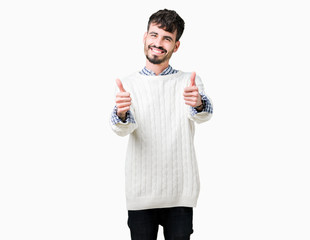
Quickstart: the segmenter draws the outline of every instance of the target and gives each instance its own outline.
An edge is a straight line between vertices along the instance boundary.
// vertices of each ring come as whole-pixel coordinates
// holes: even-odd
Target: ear
[[[146,36],[147,38],[147,33],[146,31],[143,37],[143,41],[145,44]]]
[[[178,49],[180,45],[180,41],[177,41],[175,45],[174,51],[172,52],[176,52]]]

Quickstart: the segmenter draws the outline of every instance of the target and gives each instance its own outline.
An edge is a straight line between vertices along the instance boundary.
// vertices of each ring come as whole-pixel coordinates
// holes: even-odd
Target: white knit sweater
[[[190,73],[179,71],[179,73],[162,76],[146,76],[142,75],[137,72],[121,80],[126,91],[130,93],[132,100],[131,111],[134,117],[136,123],[119,123],[115,125],[111,125],[116,134],[123,136],[130,134],[127,151],[125,169],[127,210],[135,210],[182,206],[195,207],[198,199],[200,184],[194,146],[194,137],[195,127],[194,122],[201,123],[210,119],[212,114],[206,112],[202,112],[192,116],[190,113],[190,106],[186,105],[183,98],[184,88],[190,85]],[[203,85],[199,76],[196,76],[196,84],[199,89],[199,92],[205,94]]]

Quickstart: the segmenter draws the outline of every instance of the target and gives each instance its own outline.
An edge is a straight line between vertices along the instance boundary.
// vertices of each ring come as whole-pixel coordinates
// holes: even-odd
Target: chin
[[[166,60],[164,56],[164,58],[159,58],[156,56],[152,56],[146,55],[146,57],[150,63],[155,64],[160,64],[164,62]]]

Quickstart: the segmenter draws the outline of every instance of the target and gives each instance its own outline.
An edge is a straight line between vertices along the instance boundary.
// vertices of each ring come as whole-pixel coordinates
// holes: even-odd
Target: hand
[[[197,73],[193,72],[190,77],[191,83],[189,87],[185,87],[183,97],[184,95],[185,104],[186,104],[195,108],[202,105],[202,102],[201,97],[198,91],[198,87],[196,85],[195,80],[196,74]]]
[[[129,109],[130,111],[131,100],[130,93],[125,91],[124,86],[123,88],[122,82],[118,79],[116,79],[116,83],[120,91],[116,94],[116,98],[117,114],[123,121],[125,121],[126,113]]]

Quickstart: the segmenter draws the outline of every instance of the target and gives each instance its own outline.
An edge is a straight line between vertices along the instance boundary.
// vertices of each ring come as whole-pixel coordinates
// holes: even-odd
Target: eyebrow
[[[169,36],[163,36],[166,38],[171,40],[172,41],[174,40]]]

